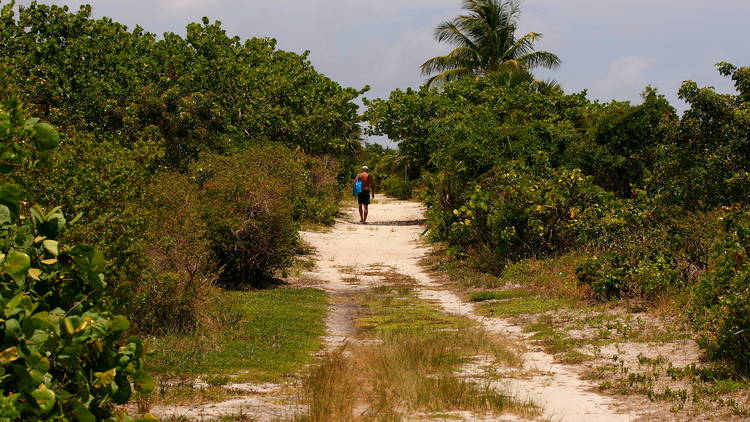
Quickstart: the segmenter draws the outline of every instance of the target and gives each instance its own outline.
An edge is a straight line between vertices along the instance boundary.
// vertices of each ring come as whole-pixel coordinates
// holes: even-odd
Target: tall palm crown
[[[479,76],[499,72],[527,72],[534,67],[555,68],[559,66],[560,60],[555,54],[544,51],[534,51],[534,44],[542,38],[542,34],[534,32],[529,33],[517,38],[515,34],[520,14],[520,0],[464,0],[462,8],[468,13],[442,23],[435,29],[435,37],[438,42],[446,42],[457,46],[449,54],[428,59],[421,67],[422,73],[427,76],[437,73],[428,80],[429,86],[458,79],[467,75]]]

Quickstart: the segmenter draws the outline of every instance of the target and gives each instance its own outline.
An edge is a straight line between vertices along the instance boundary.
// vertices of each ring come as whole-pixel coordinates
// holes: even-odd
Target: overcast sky
[[[540,77],[558,80],[568,93],[588,89],[590,99],[639,101],[639,94],[647,84],[655,86],[680,110],[684,108],[675,95],[682,81],[690,79],[725,92],[731,91],[732,83],[716,73],[714,63],[727,61],[740,65],[750,65],[749,29],[750,0],[525,0],[521,20],[521,32],[542,32],[545,38],[537,47],[559,54],[563,63],[561,68],[551,73],[537,72]],[[428,58],[448,52],[451,46],[438,44],[432,38],[435,25],[460,13],[460,0],[130,0],[94,0],[87,2],[72,0],[42,1],[76,7],[83,3],[92,3],[96,17],[108,16],[131,27],[137,24],[158,35],[168,31],[183,34],[185,25],[204,16],[221,21],[230,34],[242,37],[272,37],[278,40],[280,48],[299,52],[311,50],[310,58],[317,69],[344,85],[360,88],[368,84],[373,88],[366,97],[386,97],[392,89],[418,86],[424,81],[418,66]]]

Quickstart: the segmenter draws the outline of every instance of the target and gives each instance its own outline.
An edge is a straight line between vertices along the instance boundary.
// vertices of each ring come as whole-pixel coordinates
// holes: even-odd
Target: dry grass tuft
[[[304,382],[304,393],[309,407],[307,415],[299,416],[294,420],[300,422],[347,421],[354,420],[354,412],[361,394],[361,385],[357,379],[354,362],[346,357],[347,345],[324,356],[320,365],[313,370]]]
[[[479,415],[515,414],[528,417],[538,415],[538,408],[533,404],[519,402],[501,392],[489,381],[478,382],[460,375],[461,368],[471,363],[476,355],[489,355],[506,364],[520,365],[520,358],[509,346],[490,336],[472,321],[443,313],[433,305],[419,299],[405,286],[390,286],[392,280],[388,277],[389,286],[379,288],[359,298],[368,315],[359,321],[366,321],[362,338],[368,341],[346,346],[325,356],[322,363],[304,380],[304,390],[308,413],[297,418],[296,422],[349,421],[400,421],[419,413],[429,412],[469,411]],[[396,283],[409,284],[409,278],[400,276]]]

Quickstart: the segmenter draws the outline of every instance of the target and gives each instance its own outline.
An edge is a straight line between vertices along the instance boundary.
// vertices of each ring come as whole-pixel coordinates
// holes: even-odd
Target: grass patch
[[[438,330],[458,329],[477,326],[477,323],[468,319],[445,314],[436,307],[418,298],[406,287],[397,287],[386,286],[375,288],[361,299],[368,309],[368,315],[357,319],[357,324],[361,329],[374,330],[376,335],[413,332],[417,333]]]
[[[332,231],[332,225],[328,224],[324,224],[305,220],[300,225],[300,231],[306,232],[319,233],[328,233]]]
[[[315,257],[308,253],[304,252],[301,252],[293,258],[293,261],[291,266],[280,272],[279,276],[284,279],[291,278],[296,278],[301,277],[302,273],[311,271],[315,269],[316,265]]]
[[[267,291],[221,292],[215,296],[208,310],[208,317],[203,327],[191,336],[168,336],[148,340],[147,347],[155,352],[146,362],[149,370],[158,376],[168,378],[177,376],[188,377],[209,373],[215,376],[241,373],[238,381],[268,382],[277,381],[281,375],[297,371],[301,366],[312,361],[312,354],[320,349],[320,341],[325,329],[324,323],[327,307],[327,296],[323,291],[309,288],[302,289],[280,288]]]
[[[535,296],[523,297],[496,302],[483,304],[477,308],[478,313],[488,316],[511,317],[529,314],[538,314],[561,309],[572,307],[577,303],[577,299],[569,297],[560,298]]]
[[[144,399],[148,404],[141,404],[147,408],[154,404],[179,405],[190,405],[200,403],[213,403],[238,398],[244,394],[241,392],[231,391],[219,386],[210,386],[206,388],[196,388],[191,384],[168,384],[160,383],[154,393]]]
[[[568,254],[560,256],[541,260],[533,259],[526,259],[510,265],[505,268],[501,279],[507,283],[514,283],[539,289],[558,296],[569,296],[581,298],[587,295],[587,286],[579,286],[576,270],[586,258],[586,256],[575,254]]]
[[[469,300],[473,302],[480,302],[494,300],[503,300],[517,298],[522,298],[536,296],[536,293],[528,290],[514,290],[488,291],[476,292],[469,294]]]
[[[522,286],[524,290],[532,290],[550,296],[585,298],[589,296],[589,287],[579,285],[575,270],[586,260],[587,256],[575,253],[540,260],[534,259],[526,259],[506,265],[501,274],[492,274],[480,271],[472,266],[471,260],[458,260],[448,257],[445,246],[435,245],[432,253],[421,262],[437,276],[446,275],[449,283],[460,288],[500,289],[507,286]]]

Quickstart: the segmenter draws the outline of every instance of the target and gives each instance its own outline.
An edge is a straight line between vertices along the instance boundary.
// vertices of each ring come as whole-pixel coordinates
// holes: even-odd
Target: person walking
[[[375,188],[373,176],[369,174],[369,170],[368,166],[363,166],[361,172],[355,177],[353,188],[358,197],[360,220],[361,223],[365,224],[368,216],[368,208],[371,199],[374,199],[375,195]]]

